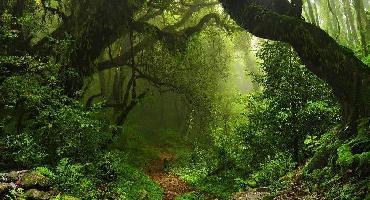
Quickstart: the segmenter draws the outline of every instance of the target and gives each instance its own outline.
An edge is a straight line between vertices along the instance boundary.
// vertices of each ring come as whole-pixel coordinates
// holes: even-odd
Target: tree
[[[69,96],[76,98],[80,97],[76,91],[88,89],[86,78],[95,72],[95,61],[99,61],[96,67],[100,72],[101,92],[88,98],[86,102],[86,107],[90,107],[95,99],[101,97],[108,99],[106,106],[114,109],[117,114],[116,125],[122,126],[128,114],[144,96],[146,92],[140,93],[140,89],[136,89],[136,80],[143,79],[158,87],[164,86],[173,90],[180,90],[185,93],[184,89],[164,79],[158,79],[152,71],[147,72],[142,70],[149,67],[154,69],[153,62],[146,66],[138,66],[142,63],[135,63],[138,55],[147,54],[149,49],[160,42],[164,44],[174,54],[186,44],[191,37],[203,30],[206,25],[213,21],[219,26],[225,26],[218,12],[211,8],[220,3],[216,1],[195,1],[190,3],[186,1],[175,2],[169,1],[117,1],[83,1],[71,1],[71,14],[67,16],[57,9],[61,16],[61,24],[49,35],[57,41],[70,36],[73,41],[70,46],[71,51],[63,52],[54,52],[64,58],[63,67],[61,71],[66,91]],[[32,47],[37,55],[49,55],[51,49],[47,47],[56,46],[47,39],[50,37],[45,37]],[[106,80],[101,70],[121,68],[113,72],[115,75],[112,98],[108,97],[107,88],[110,84],[105,84]],[[165,11],[179,17],[175,22],[165,23]],[[124,70],[130,68],[132,72],[125,74]],[[44,6],[48,0],[43,0]],[[123,81],[126,76],[128,81]]]
[[[210,13],[199,20],[199,23],[194,26],[179,32],[175,30],[185,25],[194,13],[205,7],[215,6],[217,2],[212,1],[206,2],[200,1],[190,4],[185,1],[177,2],[172,3],[185,9],[181,12],[185,13],[182,19],[177,23],[161,29],[147,22],[154,19],[163,13],[171,4],[171,1],[155,1],[149,2],[141,0],[135,1],[118,1],[106,0],[104,1],[92,1],[86,2],[72,1],[72,6],[71,15],[65,18],[61,24],[49,35],[56,39],[61,39],[67,35],[71,35],[73,42],[71,46],[72,52],[65,54],[66,60],[65,66],[70,68],[62,71],[65,76],[65,86],[69,96],[76,96],[75,92],[82,88],[84,78],[94,72],[93,64],[97,59],[108,47],[119,39],[129,35],[132,30],[141,33],[153,34],[153,36],[135,45],[134,54],[137,53],[151,45],[158,40],[167,40],[169,44],[171,43],[176,45],[193,34],[200,31],[205,24],[213,19],[220,23],[218,14]],[[116,57],[111,61],[99,65],[100,69],[116,67],[117,65],[128,64],[127,60],[122,60],[130,57],[131,51],[124,51],[121,56]],[[48,54],[50,49],[44,46],[49,43],[47,36],[34,45],[34,50],[40,54]],[[67,73],[70,69],[75,73]],[[85,12],[89,10],[92,12]]]
[[[370,20],[367,20],[363,2],[360,0],[354,0],[353,3],[356,11],[357,25],[357,26],[359,30],[361,43],[363,52],[365,53],[365,55],[369,54],[369,49],[368,51],[367,43],[370,39]]]
[[[260,100],[266,104],[262,112],[250,113],[250,123],[257,121],[257,132],[264,132],[279,151],[290,151],[295,161],[301,164],[306,158],[307,153],[304,147],[304,141],[309,136],[319,136],[327,132],[333,125],[337,123],[338,114],[336,105],[331,92],[325,83],[320,80],[305,68],[302,65],[299,58],[289,45],[279,42],[273,42],[269,41],[262,44],[257,53],[257,57],[262,61],[261,67],[265,73],[256,79],[264,87]]]
[[[311,23],[317,25],[315,26],[319,26],[319,22],[317,14],[317,10],[315,8],[315,12],[313,6],[310,0],[308,0],[307,3],[309,18]]]
[[[350,7],[350,2],[346,0],[342,0],[344,15],[345,15],[348,37],[349,41],[351,41],[353,45],[356,45],[358,42],[357,30],[355,26],[355,22],[354,17],[351,6]]]
[[[340,45],[324,31],[318,27],[308,23],[288,13],[279,13],[279,7],[268,9],[260,5],[257,1],[250,0],[246,1],[230,0],[220,0],[222,5],[238,25],[250,32],[256,36],[264,38],[288,43],[292,46],[308,69],[324,81],[332,88],[335,95],[341,105],[344,123],[354,125],[356,120],[361,117],[370,116],[370,69],[354,55],[351,51]]]

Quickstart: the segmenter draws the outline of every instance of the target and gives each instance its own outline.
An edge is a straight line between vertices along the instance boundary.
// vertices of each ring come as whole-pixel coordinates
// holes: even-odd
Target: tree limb
[[[268,11],[252,4],[248,1],[228,0],[219,0],[225,9],[236,22],[240,26],[256,36],[272,40],[285,42],[291,44],[307,68],[328,84],[332,88],[335,95],[341,104],[345,121],[354,119],[360,116],[370,116],[370,69],[355,56],[351,51],[340,45],[324,31],[318,27],[304,21],[300,19]]]
[[[173,32],[167,31],[171,28],[166,28],[162,29],[162,30],[155,26],[145,22],[133,22],[133,28],[137,31],[143,33],[152,33],[151,37],[144,40],[135,45],[133,49],[135,55],[141,51],[152,45],[157,41],[164,40],[162,41],[171,40],[185,40],[195,34],[201,31],[205,24],[214,19],[216,23],[221,25],[226,26],[221,20],[218,14],[214,13],[211,13],[204,16],[196,25],[189,27],[177,32],[175,31]],[[121,66],[128,65],[131,52],[125,52],[119,56],[113,58],[114,66],[111,61],[104,61],[98,64],[98,70],[103,70],[112,68],[117,66]]]

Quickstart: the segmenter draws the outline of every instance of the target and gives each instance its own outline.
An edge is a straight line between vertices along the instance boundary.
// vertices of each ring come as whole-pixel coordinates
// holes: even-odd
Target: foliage
[[[109,135],[100,133],[104,130],[109,130],[107,124],[97,116],[98,109],[86,110],[80,105],[78,101],[66,96],[62,87],[62,81],[60,73],[61,66],[51,58],[32,56],[27,53],[22,54],[13,51],[16,47],[15,51],[22,51],[23,46],[10,46],[23,38],[21,32],[35,32],[39,26],[37,23],[36,16],[26,14],[21,17],[14,17],[5,12],[2,16],[1,37],[8,42],[10,41],[9,46],[5,45],[3,51],[7,53],[0,56],[0,90],[1,94],[0,103],[0,130],[1,134],[0,139],[0,143],[9,151],[1,155],[2,159],[13,160],[17,163],[24,166],[31,166],[53,162],[55,163],[58,159],[65,157],[73,157],[76,159],[88,159],[94,156]],[[23,28],[20,30],[16,29],[18,26]]]
[[[214,0],[148,1],[139,0],[119,1],[10,0],[0,3],[0,166],[12,170],[16,168],[32,168],[53,180],[56,188],[62,192],[56,199],[162,199],[163,192],[159,185],[153,182],[144,172],[151,160],[158,159],[160,151],[174,151],[178,158],[170,164],[172,173],[179,175],[198,191],[181,195],[177,200],[214,198],[227,199],[233,192],[265,186],[269,187],[273,193],[286,188],[297,167],[307,162],[304,171],[305,180],[311,190],[325,192],[328,199],[366,199],[369,188],[368,168],[370,160],[369,137],[369,118],[360,121],[355,134],[341,136],[347,129],[340,126],[339,107],[327,85],[304,67],[299,57],[288,44],[269,41],[253,44],[257,39],[235,29],[235,25],[225,13]],[[304,5],[312,23],[323,27],[341,43],[356,50],[356,54],[369,66],[370,56],[366,55],[367,33],[361,18],[368,8],[351,7],[345,3],[336,6],[328,0],[327,4],[318,4],[309,10],[312,2],[306,1]],[[156,97],[137,100],[136,95],[143,91],[158,91],[160,98],[166,98],[163,92],[169,92],[180,99],[177,103],[184,108],[179,119],[185,122],[180,129],[152,128],[168,122],[163,122],[150,126],[143,118],[151,108],[143,108],[140,104],[145,101],[151,107]],[[257,45],[256,55],[262,74],[254,74],[255,92],[248,94],[241,93],[232,77],[233,65],[250,65],[250,61],[240,60],[253,57],[251,53]],[[126,104],[143,111],[135,117],[127,118],[117,136],[113,134],[117,115],[127,111]],[[15,188],[7,195],[12,198],[22,197],[24,190]],[[103,62],[110,69],[96,75]],[[340,9],[344,9],[345,18],[338,14]],[[203,21],[207,15],[213,17],[208,22]],[[89,97],[90,93],[98,99],[100,103]],[[308,53],[317,49],[303,49]],[[138,120],[142,122],[140,126],[135,125]],[[353,53],[348,49],[348,57]]]
[[[26,166],[58,160],[58,158],[73,156],[77,159],[88,159],[94,156],[97,152],[100,146],[103,145],[108,135],[101,134],[102,130],[110,130],[96,116],[97,110],[86,110],[77,102],[62,94],[62,90],[57,84],[55,70],[55,65],[42,63],[31,57],[25,59],[21,58],[12,60],[21,62],[24,66],[25,70],[24,74],[11,76],[5,79],[0,86],[0,90],[3,95],[0,102],[2,111],[1,117],[2,131],[2,140],[8,148],[14,151],[11,156],[14,156],[16,161]],[[36,75],[41,69],[43,74]]]
[[[178,197],[177,196],[175,200],[204,200],[206,199],[204,195],[198,194],[195,192],[190,192],[192,193],[187,193],[182,195]]]
[[[248,148],[254,148],[247,151],[252,153],[248,159],[263,161],[269,155],[277,151],[287,151],[291,153],[296,162],[302,162],[309,154],[304,147],[304,141],[307,136],[319,136],[327,131],[338,119],[338,109],[333,101],[331,93],[327,86],[302,66],[296,54],[286,44],[270,42],[264,42],[256,55],[263,61],[261,66],[264,71],[263,75],[257,76],[257,80],[264,88],[263,93],[250,96],[247,115],[248,121],[245,125],[241,125],[238,130],[239,134],[243,134]],[[258,153],[253,156],[253,152]]]
[[[329,132],[322,136],[319,142],[319,146],[313,158],[307,165],[304,171],[306,181],[314,191],[325,191],[325,196],[329,199],[335,198],[344,199],[366,199],[369,187],[368,183],[369,179],[367,175],[369,172],[368,168],[369,162],[369,137],[368,133],[369,129],[369,119],[362,119],[358,127],[358,133],[345,141],[337,138],[337,134],[333,134],[334,131]],[[316,164],[321,161],[320,165]],[[336,130],[337,132],[342,130]]]
[[[51,180],[54,179],[55,179],[55,175],[54,172],[47,167],[37,167],[36,166],[35,171],[46,177],[50,178]]]
[[[219,198],[226,199],[234,192],[239,190],[244,187],[238,180],[239,177],[243,177],[243,172],[239,169],[235,167],[224,150],[219,148],[208,149],[201,144],[198,144],[192,153],[188,151],[179,152],[178,155],[181,160],[177,162],[172,167],[172,171],[182,177],[187,182],[193,186],[199,191]]]
[[[184,164],[174,170],[178,174],[201,190],[219,197],[226,198],[234,191],[244,190],[248,187],[256,187],[269,186],[275,193],[289,185],[291,179],[282,177],[290,177],[298,162],[302,163],[313,155],[319,145],[318,138],[338,122],[338,109],[327,86],[319,80],[302,66],[297,56],[286,44],[265,42],[256,55],[263,61],[261,65],[264,72],[263,76],[255,74],[256,81],[264,87],[263,93],[257,92],[246,97],[241,95],[220,94],[213,111],[216,117],[212,118],[212,127],[209,131],[216,148],[207,148],[208,144],[199,143],[195,148],[196,156],[189,154],[183,155]]]
[[[260,168],[253,173],[250,177],[251,180],[248,180],[248,182],[251,182],[255,181],[258,186],[268,186],[275,191],[278,191],[286,187],[288,182],[279,178],[283,177],[289,172],[293,171],[296,165],[296,163],[294,163],[291,155],[287,155],[282,153],[278,153],[274,158],[270,158],[265,162],[267,163],[262,163]]]
[[[86,196],[86,198],[96,198],[97,192],[93,190],[94,186],[93,182],[88,178],[86,177],[84,173],[86,169],[86,165],[78,164],[80,163],[73,164],[67,159],[62,159],[58,165],[56,169],[56,176],[55,180],[57,181],[58,188],[68,194],[73,194],[82,197],[82,196]]]
[[[51,168],[41,167],[36,168],[37,171],[47,176],[56,184],[57,188],[65,194],[84,199],[103,199],[107,198],[122,199],[162,199],[162,191],[158,185],[151,180],[142,172],[126,163],[120,159],[123,156],[118,153],[108,152],[98,157],[95,163],[84,163],[72,162],[69,158],[61,159],[55,169]],[[64,195],[57,198],[66,199]]]

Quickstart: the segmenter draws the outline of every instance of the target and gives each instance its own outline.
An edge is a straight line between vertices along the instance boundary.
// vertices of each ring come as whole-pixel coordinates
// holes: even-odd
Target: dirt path
[[[161,152],[160,157],[160,158],[149,163],[146,171],[147,171],[148,175],[163,188],[164,192],[165,192],[163,200],[174,200],[176,197],[181,195],[185,193],[193,191],[187,184],[186,182],[181,179],[179,177],[168,172],[166,172],[166,162],[168,162],[174,159],[175,157],[174,155],[166,152]]]

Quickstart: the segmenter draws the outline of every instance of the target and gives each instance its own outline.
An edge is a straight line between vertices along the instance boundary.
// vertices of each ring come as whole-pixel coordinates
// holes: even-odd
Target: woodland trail
[[[164,192],[164,195],[163,200],[174,200],[176,197],[181,195],[185,193],[193,191],[187,183],[178,176],[174,175],[169,172],[168,172],[166,168],[168,167],[166,162],[168,162],[174,159],[175,159],[175,155],[167,152],[161,152],[160,154],[160,158],[152,161],[148,164],[148,166],[146,170],[148,175],[163,188]]]

